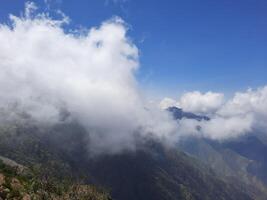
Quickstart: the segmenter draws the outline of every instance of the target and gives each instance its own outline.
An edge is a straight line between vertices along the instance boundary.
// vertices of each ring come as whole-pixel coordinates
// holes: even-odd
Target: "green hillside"
[[[42,177],[51,177],[56,186],[65,189],[59,194],[68,195],[74,186],[70,186],[66,189],[62,182],[81,185],[87,184],[96,186],[110,192],[113,199],[120,200],[161,200],[188,199],[192,200],[213,199],[241,199],[254,199],[244,186],[238,182],[234,184],[220,178],[215,174],[211,168],[197,160],[176,149],[166,148],[159,143],[150,139],[138,138],[137,151],[127,151],[114,155],[103,155],[97,156],[90,154],[88,146],[88,135],[81,126],[75,123],[69,123],[67,124],[62,124],[52,127],[39,127],[32,125],[12,125],[1,127],[0,138],[0,155],[7,157],[32,170],[38,172],[38,176],[34,176],[34,180],[42,182]],[[94,191],[97,197],[87,199],[108,198],[107,194],[96,191],[93,186],[87,186],[89,191]],[[58,195],[53,192],[59,189],[54,189],[46,192],[50,195]],[[25,182],[26,186],[33,179],[31,178]],[[57,180],[61,180],[59,185]]]

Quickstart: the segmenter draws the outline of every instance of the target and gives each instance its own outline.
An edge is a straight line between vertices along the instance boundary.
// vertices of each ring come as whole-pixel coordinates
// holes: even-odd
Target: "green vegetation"
[[[19,169],[20,174],[2,164],[0,173],[5,176],[5,184],[3,187],[9,191],[9,198],[14,198],[22,199],[26,195],[32,199],[48,199],[73,200],[77,199],[100,200],[106,200],[110,198],[108,193],[95,186],[99,186],[109,191],[112,197],[117,200],[175,200],[179,199],[192,200],[234,200],[238,199],[246,200],[255,199],[250,193],[248,189],[238,181],[233,182],[227,181],[216,175],[211,168],[175,148],[171,149],[166,148],[156,141],[151,140],[137,139],[138,147],[137,151],[127,151],[114,155],[104,155],[93,157],[88,150],[88,134],[78,125],[74,123],[62,124],[52,127],[39,127],[32,125],[19,125],[7,127],[0,129],[0,155],[12,159],[26,168]],[[13,177],[22,186],[19,190],[13,189],[12,184]]]
[[[0,199],[15,200],[70,200],[109,200],[110,198],[108,194],[104,191],[97,188],[95,186],[76,183],[69,180],[58,180],[52,177],[41,175],[38,171],[27,170],[27,172],[20,174],[17,169],[9,166],[0,161]]]

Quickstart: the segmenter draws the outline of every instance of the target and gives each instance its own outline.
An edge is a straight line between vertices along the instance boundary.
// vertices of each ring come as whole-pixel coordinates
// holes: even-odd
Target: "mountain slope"
[[[240,138],[231,139],[223,141],[219,141],[198,137],[185,137],[179,141],[178,148],[200,160],[205,163],[213,169],[215,173],[223,179],[232,181],[235,180],[245,185],[244,187],[248,188],[249,193],[252,194],[253,198],[260,199],[266,199],[267,193],[266,176],[267,164],[266,160],[267,150],[266,144],[257,136],[257,134],[251,134],[239,137]],[[181,109],[172,107],[167,110],[172,113],[174,118],[178,120],[185,118],[199,120],[210,120],[203,116],[199,116],[192,113],[186,113]]]
[[[109,155],[95,156],[90,154],[87,141],[88,135],[81,126],[75,123],[68,123],[66,124],[60,124],[53,127],[39,127],[32,125],[20,125],[5,127],[1,127],[0,138],[0,154],[16,161],[26,166],[33,167],[38,167],[42,169],[42,174],[60,178],[69,176],[77,180],[82,180],[86,183],[93,184],[103,187],[109,190],[113,198],[119,200],[135,200],[188,199],[241,199],[252,199],[251,194],[247,192],[245,188],[238,184],[233,184],[219,178],[210,168],[193,158],[175,149],[166,148],[159,143],[149,139],[140,138],[136,151],[127,151],[114,155]]]
[[[192,199],[247,199],[251,199],[247,193],[238,186],[229,184],[221,180],[206,166],[189,157],[185,154],[174,149],[166,149],[160,145],[152,144],[152,146],[146,147],[134,153],[129,152],[120,155],[110,156],[104,156],[91,163],[91,170],[93,173],[95,178],[102,184],[113,189],[114,191],[113,196],[118,199],[127,199],[132,200],[137,199],[141,200],[150,199],[157,200]]]
[[[76,183],[72,183],[68,181],[62,180],[57,180],[51,177],[43,176],[43,177],[34,171],[23,166],[7,158],[1,157],[0,162],[0,199],[15,200],[44,200],[65,200],[70,199],[89,200],[87,199],[96,200],[111,200],[108,194],[102,191],[91,185],[80,184]]]

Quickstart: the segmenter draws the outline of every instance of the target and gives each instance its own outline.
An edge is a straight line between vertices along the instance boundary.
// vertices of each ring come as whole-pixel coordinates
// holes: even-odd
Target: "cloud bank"
[[[198,122],[194,120],[190,120],[184,119],[179,122],[180,128],[188,131],[188,133],[199,135],[214,139],[224,139],[233,138],[255,131],[261,131],[267,133],[267,127],[266,123],[267,119],[267,86],[253,90],[252,88],[244,92],[237,92],[233,97],[226,101],[223,94],[210,92],[205,93],[195,92],[184,93],[178,101],[168,98],[163,99],[161,103],[160,102],[161,107],[175,106],[180,107],[186,111],[204,114],[210,117],[210,121],[202,121]],[[194,127],[201,127],[200,131]]]
[[[267,109],[267,86],[253,90],[236,93],[233,98],[226,101],[223,94],[210,92],[202,93],[197,91],[186,93],[178,100],[166,98],[159,104],[163,110],[145,101],[140,92],[135,76],[139,66],[138,55],[138,49],[127,36],[127,27],[121,18],[116,17],[104,22],[98,27],[92,27],[87,29],[70,31],[63,27],[71,20],[60,11],[61,18],[57,19],[52,18],[48,13],[38,13],[36,5],[28,2],[24,13],[21,17],[10,15],[10,21],[6,24],[0,24],[0,122],[4,123],[14,120],[30,120],[41,124],[52,125],[63,121],[72,120],[78,121],[87,130],[90,142],[89,147],[91,152],[98,153],[116,153],[126,149],[135,149],[136,135],[146,137],[156,137],[168,144],[174,144],[181,136],[194,135],[218,139],[232,138],[258,129],[266,131]],[[165,109],[170,106],[182,107],[185,111],[203,114],[210,117],[209,121],[199,121],[191,119],[173,120],[170,114]]]
[[[51,124],[59,122],[62,114],[62,110],[67,111],[73,119],[77,120],[87,129],[90,136],[90,149],[96,152],[117,152],[126,148],[134,148],[134,140],[136,133],[143,135],[153,134],[158,137],[163,137],[174,134],[177,125],[167,114],[158,109],[150,108],[144,101],[139,92],[138,85],[135,78],[135,72],[138,68],[138,49],[127,36],[127,27],[121,18],[116,17],[104,22],[98,27],[93,27],[82,31],[78,30],[70,31],[64,29],[64,25],[70,21],[63,13],[61,19],[54,20],[48,13],[36,13],[37,7],[32,3],[27,3],[25,13],[19,17],[10,15],[10,22],[6,24],[0,24],[0,110],[7,113],[2,120],[18,118],[18,113],[27,116],[36,122]]]
[[[212,92],[202,93],[198,91],[192,91],[194,92],[189,92],[182,95],[178,101],[176,101],[170,98],[164,98],[160,103],[160,107],[162,108],[166,108],[171,106],[175,106],[183,108],[184,111],[198,113],[209,113],[215,111],[223,104],[224,100],[224,95],[221,93],[214,93]]]

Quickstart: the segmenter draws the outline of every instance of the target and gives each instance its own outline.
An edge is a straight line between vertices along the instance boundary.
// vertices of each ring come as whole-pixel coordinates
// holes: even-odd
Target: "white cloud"
[[[232,138],[258,130],[267,133],[267,127],[266,123],[267,119],[267,86],[254,90],[250,89],[244,92],[238,92],[231,98],[227,101],[224,101],[224,95],[221,93],[208,92],[203,94],[196,91],[183,94],[179,100],[177,101],[167,98],[163,99],[160,105],[164,108],[171,106],[181,107],[183,110],[195,113],[199,113],[207,115],[211,118],[209,121],[199,121],[183,119],[180,123],[179,131],[185,132],[187,130],[187,134],[202,134],[202,136],[208,137],[214,139],[223,139]],[[196,127],[201,127],[200,131],[196,131]]]
[[[214,112],[221,107],[224,101],[224,95],[221,93],[216,93],[212,92],[202,93],[198,91],[192,91],[194,92],[189,92],[185,93],[176,101],[173,99],[169,98],[165,98],[160,102],[160,106],[162,109],[166,109],[168,107],[172,106],[176,106],[181,108],[185,111],[197,113],[209,113]]]
[[[241,114],[241,115],[249,113],[256,113],[259,115],[267,116],[267,86],[264,86],[266,87],[256,89],[256,90],[249,89],[245,92],[238,92],[234,95],[233,99],[229,100],[218,112],[220,115],[227,116],[236,115]]]
[[[266,122],[267,118],[267,86],[256,90],[251,90],[241,93],[236,93],[233,98],[224,102],[224,94],[211,92],[201,93],[196,91],[184,94],[178,101],[168,98],[164,99],[161,103],[162,108],[178,105],[186,111],[208,114],[211,120],[207,121],[200,121],[183,119],[177,122],[171,119],[168,113],[146,103],[138,90],[137,83],[134,75],[139,66],[138,55],[138,49],[127,36],[127,27],[119,17],[102,23],[100,27],[94,27],[82,32],[76,30],[74,35],[61,27],[70,20],[62,13],[62,20],[53,20],[46,12],[35,15],[31,12],[37,9],[34,4],[28,3],[26,9],[26,14],[22,17],[11,16],[11,25],[0,24],[0,111],[6,115],[0,115],[1,120],[13,119],[22,113],[29,115],[37,122],[54,123],[59,121],[61,109],[67,109],[73,118],[85,126],[90,134],[90,148],[97,152],[107,152],[112,153],[135,147],[134,142],[136,133],[146,136],[152,135],[160,138],[169,143],[173,143],[182,135],[201,135],[215,139],[221,139],[239,136],[257,128],[267,130]]]
[[[267,86],[259,88],[255,90],[249,89],[245,92],[237,92],[234,96],[233,98],[228,101],[218,110],[217,115],[227,118],[231,117],[242,116],[252,116],[253,121],[251,124],[251,128],[256,129],[264,130],[267,134],[267,127],[266,123],[267,119]]]
[[[186,93],[179,99],[177,103],[183,110],[191,112],[202,113],[208,113],[216,111],[223,103],[224,99],[224,95],[221,93],[214,93],[212,92],[202,93],[198,91],[193,91],[195,92],[190,92]]]
[[[134,148],[134,136],[137,130],[142,134],[152,134],[162,137],[169,134],[173,134],[176,129],[176,123],[165,113],[155,108],[145,109],[147,106],[139,93],[134,74],[139,65],[138,58],[138,49],[126,36],[127,28],[121,18],[114,18],[101,24],[101,26],[88,29],[86,33],[77,31],[73,34],[63,29],[63,25],[69,21],[66,16],[59,20],[53,20],[46,12],[35,15],[31,12],[37,8],[33,3],[27,3],[26,8],[26,14],[22,17],[11,16],[11,26],[4,24],[0,24],[0,106],[2,111],[8,109],[6,105],[13,104],[18,112],[27,112],[35,121],[50,123],[58,122],[61,108],[67,109],[73,117],[85,126],[90,133],[91,147],[96,152],[116,152],[126,148]],[[14,112],[10,112],[10,117],[14,117]]]
[[[232,137],[237,137],[243,134],[247,134],[254,131],[262,131],[267,133],[267,127],[266,123],[267,119],[267,86],[254,90],[250,89],[244,92],[237,92],[232,99],[230,99],[224,104],[220,108],[214,115],[210,121],[202,124],[203,129],[203,133],[212,138],[218,139],[222,139]]]
[[[242,116],[233,116],[225,118],[216,116],[210,119],[212,120],[208,121],[203,121],[199,123],[199,126],[201,126],[201,131],[203,135],[204,136],[213,139],[217,139],[221,140],[225,139],[234,138],[244,134],[249,133],[252,129],[253,117],[250,115],[246,115]]]
[[[162,110],[169,108],[170,107],[177,106],[177,103],[174,99],[166,97],[167,98],[165,98],[161,101],[159,105],[161,109],[164,109]]]

